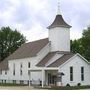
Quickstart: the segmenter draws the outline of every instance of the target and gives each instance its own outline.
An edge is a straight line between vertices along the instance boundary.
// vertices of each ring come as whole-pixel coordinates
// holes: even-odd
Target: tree
[[[77,40],[72,41],[71,39],[71,51],[74,53],[80,53],[82,56],[84,52],[84,49],[81,43],[82,43],[81,40],[82,39],[77,39],[79,40]]]
[[[74,53],[79,53],[89,61],[90,61],[90,27],[89,27],[83,31],[82,36],[81,38],[73,41],[71,39],[71,51]]]
[[[12,53],[24,43],[26,42],[26,38],[19,32],[17,30],[13,30],[9,27],[2,27],[0,31],[0,57],[1,61],[6,58],[6,57]]]
[[[90,27],[88,27],[88,28],[84,30],[82,36],[83,34],[82,39],[82,45],[84,49],[85,53],[84,51],[84,57],[88,60],[90,61]]]

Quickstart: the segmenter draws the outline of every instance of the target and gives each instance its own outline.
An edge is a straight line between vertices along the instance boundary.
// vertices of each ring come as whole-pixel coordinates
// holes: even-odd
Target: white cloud
[[[37,40],[43,38],[47,38],[48,37],[47,30],[48,29],[43,29],[39,23],[38,24],[36,23],[35,22],[33,26],[35,26],[30,29],[32,30],[25,30],[21,31],[22,34],[23,32],[26,37],[27,35],[27,39],[31,41]]]
[[[17,29],[25,35],[29,41],[37,39],[46,37],[48,36],[48,32],[46,28],[46,27],[52,23],[54,19],[57,12],[57,1],[59,0],[0,0],[0,27],[5,26],[9,26],[14,29]],[[71,32],[71,39],[79,38],[81,37],[82,29],[86,28],[90,23],[90,10],[89,12],[90,4],[90,0],[66,0],[61,0],[61,5],[60,3],[61,8],[61,12],[66,22],[72,25]]]

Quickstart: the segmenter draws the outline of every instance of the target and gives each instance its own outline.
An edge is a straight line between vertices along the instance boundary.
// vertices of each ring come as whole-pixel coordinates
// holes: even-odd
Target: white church
[[[70,51],[70,30],[71,26],[65,22],[61,14],[59,13],[58,13],[55,18],[52,24],[48,26],[48,31],[49,35],[48,38],[43,39],[27,43],[24,44],[12,54],[3,61],[0,64],[0,83],[10,83],[23,84],[36,85],[49,86],[53,85],[60,86],[67,86],[65,85],[75,86],[80,84],[83,85],[90,85],[90,63],[83,57],[78,53],[75,54]]]

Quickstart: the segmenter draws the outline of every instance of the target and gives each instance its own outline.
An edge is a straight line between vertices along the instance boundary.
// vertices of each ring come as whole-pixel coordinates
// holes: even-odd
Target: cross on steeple
[[[58,0],[58,6],[57,10],[58,8],[57,13],[59,15],[61,15],[60,8],[60,0]]]

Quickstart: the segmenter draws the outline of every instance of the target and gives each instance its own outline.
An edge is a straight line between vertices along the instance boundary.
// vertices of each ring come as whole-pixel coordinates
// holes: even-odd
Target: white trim
[[[83,60],[89,64],[90,64],[89,60],[88,62],[87,60],[88,59],[86,59],[78,53],[76,54],[81,57]]]
[[[48,42],[40,51],[36,54],[37,56],[40,55],[43,50],[45,50],[45,48],[49,46],[50,43]],[[48,54],[50,52],[50,48],[49,47],[49,51]]]
[[[59,68],[47,67],[43,67],[44,70],[58,70]],[[42,68],[37,68],[35,69],[31,68],[27,70],[34,71],[42,71]]]
[[[81,57],[86,63],[90,64],[90,62],[89,62],[83,57],[78,53],[76,54],[66,61],[66,62],[59,66],[59,68],[63,67],[66,63],[70,62],[70,60],[71,60],[77,56]]]

